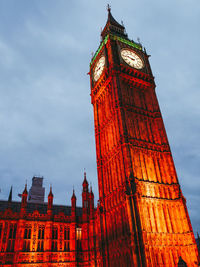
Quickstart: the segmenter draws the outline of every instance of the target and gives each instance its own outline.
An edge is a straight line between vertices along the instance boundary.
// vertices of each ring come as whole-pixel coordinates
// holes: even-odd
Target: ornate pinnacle
[[[12,186],[11,186],[9,195],[8,200],[8,202],[12,202]]]
[[[73,187],[73,193],[71,199],[75,198],[76,200],[75,190],[74,189],[74,185]]]
[[[53,196],[52,189],[52,185],[50,185],[50,191],[48,196]]]
[[[23,190],[23,194],[28,194],[27,187],[27,183],[26,181],[24,192]]]
[[[107,5],[107,9],[110,14],[111,8],[111,7],[108,3]]]

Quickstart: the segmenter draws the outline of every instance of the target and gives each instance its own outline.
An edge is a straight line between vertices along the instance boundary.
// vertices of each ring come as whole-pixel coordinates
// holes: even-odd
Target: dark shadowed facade
[[[53,194],[51,188],[48,197],[48,203],[42,202],[43,198],[42,180],[39,185],[35,179],[29,198],[26,186],[22,194],[21,202],[13,202],[10,194],[8,201],[0,201],[0,266],[138,266],[192,266],[198,266],[198,252],[184,197],[179,184],[155,91],[155,85],[146,51],[141,44],[128,39],[124,26],[115,21],[108,7],[108,20],[101,34],[102,39],[100,45],[92,59],[90,65],[91,99],[94,109],[94,117],[98,176],[99,200],[96,210],[94,206],[94,196],[92,190],[88,188],[88,183],[84,172],[82,199],[82,207],[76,207],[76,197],[73,190],[70,207],[59,205],[53,205]],[[40,192],[37,196],[37,187]]]

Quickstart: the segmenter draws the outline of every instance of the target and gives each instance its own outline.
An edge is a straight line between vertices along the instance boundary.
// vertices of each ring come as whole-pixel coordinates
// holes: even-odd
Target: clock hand
[[[130,56],[128,56],[130,59],[135,61],[135,58],[134,58]]]
[[[96,71],[97,73],[99,71],[100,67],[98,67]]]

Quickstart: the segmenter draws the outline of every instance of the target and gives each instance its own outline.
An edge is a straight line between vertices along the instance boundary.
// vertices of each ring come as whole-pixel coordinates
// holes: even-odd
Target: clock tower
[[[108,17],[107,22],[101,34],[102,40],[90,64],[91,99],[94,109],[94,116],[99,192],[99,201],[98,212],[100,221],[97,225],[99,236],[99,248],[100,252],[97,261],[100,266],[177,266],[182,259],[189,266],[197,266],[197,248],[186,205],[186,201],[181,191],[160,110],[155,91],[155,84],[149,61],[149,57],[142,45],[129,39],[123,26],[114,19],[108,6]]]

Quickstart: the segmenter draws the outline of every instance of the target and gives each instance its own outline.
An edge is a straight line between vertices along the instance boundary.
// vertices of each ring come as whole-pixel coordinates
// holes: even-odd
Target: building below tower
[[[28,266],[56,266],[96,266],[96,240],[95,229],[97,226],[94,222],[97,211],[94,207],[94,197],[91,187],[89,191],[86,173],[84,173],[82,199],[83,207],[76,207],[76,198],[74,190],[71,199],[71,206],[57,205],[53,205],[53,198],[52,187],[50,190],[47,203],[41,203],[28,201],[28,192],[26,186],[21,196],[21,202],[12,201],[12,197],[10,193],[8,201],[0,201],[0,266]],[[33,185],[36,187],[42,187],[42,178],[33,177]]]

